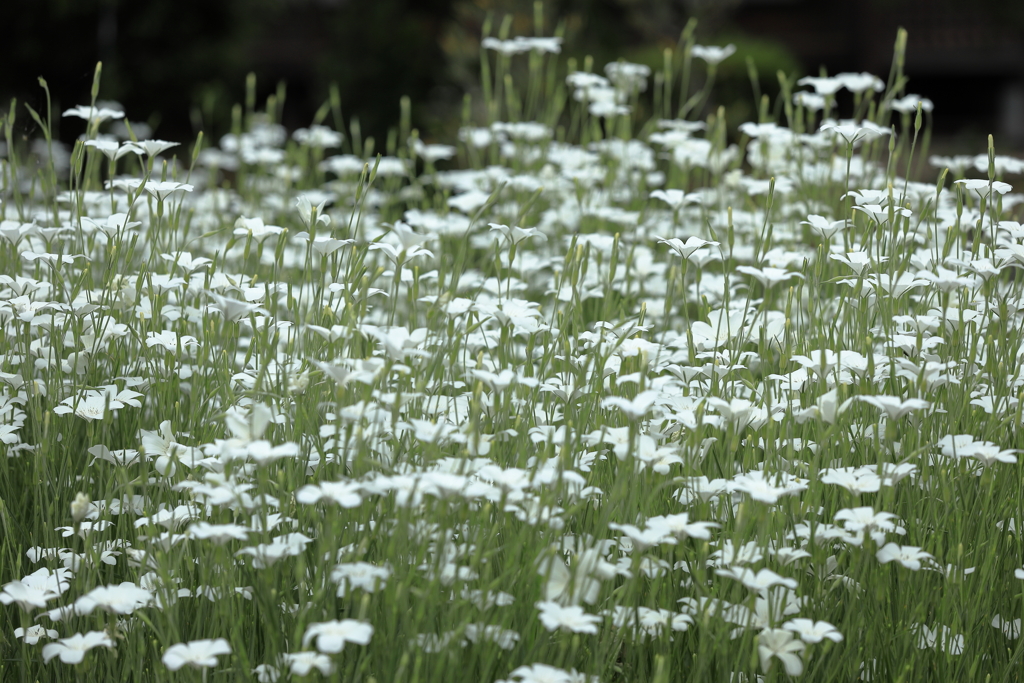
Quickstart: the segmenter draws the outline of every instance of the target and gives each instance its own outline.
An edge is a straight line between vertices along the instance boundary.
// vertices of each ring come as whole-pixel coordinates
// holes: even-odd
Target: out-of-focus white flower
[[[803,672],[803,662],[801,656],[805,648],[804,642],[794,639],[794,634],[788,630],[780,629],[765,629],[758,635],[758,652],[762,669],[767,672],[770,668],[772,658],[778,658],[783,664],[788,675],[797,676]]]
[[[725,46],[710,46],[694,45],[691,50],[691,56],[704,60],[710,66],[716,66],[736,52],[736,47],[733,43]]]
[[[174,645],[167,649],[162,657],[162,661],[169,670],[176,671],[187,665],[196,668],[212,667],[218,664],[217,656],[231,654],[232,648],[225,638],[192,641]]]
[[[893,543],[888,543],[877,551],[876,556],[879,562],[883,564],[894,561],[905,567],[914,571],[920,570],[922,565],[922,561],[933,561],[934,557],[920,548],[911,546],[903,546]]]
[[[85,634],[77,633],[73,636],[61,639],[56,642],[45,645],[42,652],[44,663],[48,662],[55,657],[59,657],[63,663],[72,664],[80,664],[84,659],[85,652],[96,647],[114,648],[114,642],[106,632],[100,631],[90,631]]]
[[[552,601],[541,601],[536,603],[536,607],[540,610],[539,618],[546,629],[550,631],[561,629],[577,633],[598,634],[598,624],[602,620],[598,616],[587,613],[579,606],[570,606],[566,607]]]
[[[309,624],[302,639],[302,646],[306,647],[315,639],[318,652],[334,654],[341,652],[346,643],[355,643],[361,645],[367,645],[370,641],[374,630],[372,625],[361,621],[350,619],[343,619],[326,622]]]

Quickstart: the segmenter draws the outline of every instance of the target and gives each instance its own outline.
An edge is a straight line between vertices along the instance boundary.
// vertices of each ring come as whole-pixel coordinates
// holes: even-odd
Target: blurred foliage
[[[0,43],[0,96],[5,104],[14,96],[39,108],[46,105],[36,77],[46,77],[58,108],[87,103],[95,61],[105,62],[100,98],[122,102],[132,119],[151,119],[162,137],[191,137],[199,126],[227,132],[232,104],[243,101],[246,73],[255,71],[261,98],[276,91],[279,80],[287,81],[286,123],[304,126],[327,97],[330,83],[338,83],[345,115],[359,115],[372,131],[398,119],[400,96],[409,95],[414,101],[427,100],[445,75],[445,57],[440,47],[440,33],[451,17],[452,0],[391,0],[320,2],[273,0],[151,0],[140,3],[123,0],[36,0],[8,4],[2,12],[8,26],[18,26],[18,34]]]
[[[801,68],[780,44],[729,33],[728,18],[736,0],[668,2],[661,0],[548,0],[538,27],[533,0],[150,0],[142,3],[123,0],[34,0],[5,6],[4,19],[19,32],[0,44],[0,97],[4,107],[12,96],[42,109],[46,102],[36,80],[41,74],[49,81],[56,109],[87,102],[95,61],[105,62],[100,98],[121,102],[133,120],[148,120],[161,138],[188,139],[201,128],[218,135],[230,129],[232,104],[244,101],[246,73],[256,72],[258,97],[262,100],[286,83],[285,123],[291,127],[306,125],[327,97],[331,82],[338,84],[344,117],[358,116],[363,132],[382,141],[399,117],[399,99],[407,94],[413,102],[413,122],[426,138],[451,136],[460,121],[463,93],[479,96],[480,38],[486,28],[495,36],[507,16],[510,36],[561,33],[565,38],[564,56],[575,58],[580,69],[590,54],[597,72],[607,63],[621,58],[661,69],[665,48],[674,48],[689,16],[699,17],[698,41],[718,44],[735,42],[740,52],[721,66],[714,105],[729,104],[731,124],[757,115],[745,57],[753,57],[760,72],[758,90],[773,97],[779,91],[775,71],[793,72]],[[67,140],[81,132],[78,121],[64,120],[62,137]]]

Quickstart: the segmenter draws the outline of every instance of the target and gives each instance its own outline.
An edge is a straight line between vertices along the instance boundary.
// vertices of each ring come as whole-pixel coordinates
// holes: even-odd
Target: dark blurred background
[[[100,99],[120,101],[131,120],[150,123],[155,137],[190,141],[200,128],[217,137],[230,129],[232,104],[244,101],[246,73],[256,73],[259,102],[287,83],[284,123],[292,128],[307,125],[327,97],[331,82],[338,84],[344,117],[358,116],[364,132],[380,139],[398,122],[400,96],[411,96],[414,122],[426,139],[451,139],[459,123],[464,92],[479,95],[479,40],[489,14],[495,31],[503,16],[512,15],[512,35],[534,35],[534,5],[529,0],[103,0],[35,0],[8,4],[2,13],[9,29],[0,45],[0,112],[15,97],[41,110],[46,103],[36,77],[47,78],[57,110],[88,102],[95,61],[104,61]],[[897,26],[909,29],[906,71],[911,78],[908,89],[935,101],[935,151],[983,152],[986,134],[994,132],[1000,152],[1024,150],[1024,0],[784,0],[548,0],[544,6],[545,35],[563,25],[566,56],[593,55],[596,69],[620,57],[660,68],[663,48],[674,46],[689,17],[698,17],[698,43],[738,45],[738,54],[722,64],[715,103],[728,105],[733,124],[757,116],[745,57],[758,62],[761,92],[777,95],[776,71],[816,75],[820,69],[888,74]],[[85,129],[82,121],[63,119],[59,136],[69,141]],[[30,121],[22,108],[18,119],[27,132]]]

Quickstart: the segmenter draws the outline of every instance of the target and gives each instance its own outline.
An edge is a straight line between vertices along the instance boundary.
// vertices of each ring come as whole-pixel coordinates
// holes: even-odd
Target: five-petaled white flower
[[[317,648],[320,652],[333,654],[341,652],[347,642],[365,645],[369,643],[373,633],[373,626],[365,622],[351,619],[344,619],[310,624],[307,628],[302,640],[302,646],[306,647],[315,639]]]
[[[80,664],[84,659],[85,652],[96,647],[114,648],[114,643],[110,636],[104,631],[90,631],[85,634],[77,633],[73,636],[61,639],[56,642],[45,645],[42,652],[45,664],[55,657],[59,657],[63,663],[72,664]]]
[[[894,561],[905,567],[914,571],[920,570],[923,561],[934,560],[934,557],[920,548],[911,546],[902,546],[890,542],[877,551],[876,556],[879,562],[883,564]]]
[[[772,658],[778,658],[783,664],[788,675],[797,676],[803,672],[803,662],[801,655],[805,648],[805,644],[800,640],[794,639],[794,634],[790,631],[782,629],[769,629],[762,630],[758,637],[758,652],[762,669],[767,672],[770,668]]]
[[[823,621],[816,622],[811,619],[802,618],[798,618],[787,621],[782,625],[782,629],[788,630],[794,632],[806,643],[818,643],[827,638],[835,642],[841,642],[844,636],[830,623]]]
[[[540,610],[539,618],[546,629],[550,631],[561,629],[577,633],[598,634],[597,624],[601,621],[600,617],[586,612],[580,606],[570,606],[566,607],[551,601],[541,601],[536,603],[536,607]]]
[[[174,645],[167,649],[162,657],[162,661],[166,667],[172,671],[176,671],[187,665],[195,668],[212,667],[218,664],[217,656],[232,654],[232,648],[225,638],[198,640]]]

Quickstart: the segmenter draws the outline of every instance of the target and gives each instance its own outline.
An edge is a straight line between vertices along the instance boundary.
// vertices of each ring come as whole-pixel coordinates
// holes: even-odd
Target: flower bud
[[[79,491],[71,505],[71,513],[73,520],[76,524],[81,522],[87,515],[92,502],[89,495]]]

